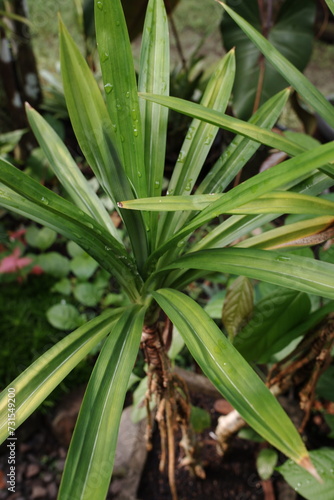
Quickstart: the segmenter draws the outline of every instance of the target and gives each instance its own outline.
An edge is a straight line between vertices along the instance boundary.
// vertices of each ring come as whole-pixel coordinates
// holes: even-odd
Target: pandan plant
[[[79,362],[100,342],[104,342],[87,387],[70,446],[60,487],[59,499],[104,499],[107,493],[112,473],[119,424],[128,383],[139,349],[143,349],[147,361],[149,383],[147,399],[155,397],[164,449],[162,458],[168,466],[173,498],[177,495],[173,475],[173,434],[177,423],[186,438],[189,419],[189,403],[185,384],[172,373],[167,351],[173,324],[177,328],[202,371],[256,432],[288,457],[318,477],[301,437],[272,393],[217,325],[198,304],[184,292],[187,285],[209,273],[231,273],[334,299],[333,265],[274,249],[286,244],[308,245],[314,234],[317,242],[329,237],[334,219],[334,203],[316,196],[334,184],[334,145],[330,143],[309,149],[285,136],[271,131],[289,97],[290,89],[283,90],[263,104],[247,123],[224,114],[229,101],[235,72],[235,55],[232,49],[218,64],[198,105],[169,96],[169,55],[167,18],[162,0],[149,0],[143,35],[138,86],[120,0],[95,0],[96,33],[104,87],[103,95],[79,50],[60,20],[61,69],[68,111],[80,148],[104,191],[110,197],[123,221],[124,240],[59,138],[42,117],[27,104],[29,122],[41,147],[68,195],[66,199],[49,190],[4,160],[0,160],[0,203],[4,207],[50,228],[77,243],[114,277],[129,300],[129,305],[110,309],[72,332],[42,355],[3,391],[1,397],[1,441],[5,440],[28,417]],[[319,92],[258,33],[223,3],[226,10],[297,91],[333,126],[334,110]],[[165,158],[168,107],[193,118],[184,141],[165,195],[162,190]],[[291,158],[228,190],[228,186],[261,144],[286,152]],[[220,126],[236,135],[201,183],[197,180]],[[250,231],[283,214],[311,214],[313,218],[246,238]],[[15,395],[15,425],[8,418],[8,394]],[[191,237],[204,225],[206,233],[199,241]]]

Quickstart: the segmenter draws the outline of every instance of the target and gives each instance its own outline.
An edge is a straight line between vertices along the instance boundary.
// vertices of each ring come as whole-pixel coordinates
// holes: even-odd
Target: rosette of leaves
[[[71,443],[58,498],[106,498],[112,471],[119,423],[129,378],[140,346],[144,349],[150,373],[160,391],[157,403],[169,437],[178,416],[186,427],[190,417],[190,408],[182,382],[176,390],[167,355],[170,321],[174,324],[202,370],[256,432],[295,462],[317,476],[301,437],[278,402],[248,363],[204,310],[184,292],[187,285],[199,277],[218,272],[244,276],[328,298],[334,299],[333,264],[285,253],[279,248],[287,244],[302,245],[328,238],[334,221],[334,203],[317,196],[334,184],[334,144],[326,144],[307,150],[292,140],[271,131],[287,100],[290,90],[283,90],[263,104],[247,123],[223,114],[229,101],[235,72],[235,58],[233,49],[218,63],[199,105],[169,96],[169,59],[167,18],[162,0],[150,0],[144,25],[138,86],[125,21],[119,0],[97,0],[95,4],[96,32],[104,86],[104,98],[86,63],[61,21],[60,26],[61,62],[65,96],[73,128],[82,151],[104,191],[118,207],[126,236],[124,241],[59,138],[39,114],[28,106],[27,110],[30,124],[54,171],[67,191],[70,201],[55,194],[4,160],[0,160],[0,205],[50,228],[73,240],[115,278],[131,304],[112,308],[72,332],[40,357],[10,385],[16,390],[16,424],[20,425],[93,347],[105,339],[88,385]],[[334,111],[324,97],[251,26],[225,5],[227,11],[292,85],[329,123],[334,124]],[[168,107],[191,116],[193,120],[185,137],[166,195],[162,196]],[[286,152],[291,158],[227,191],[227,187],[262,143]],[[236,137],[200,184],[197,179],[220,126],[233,132]],[[310,214],[312,218],[244,239],[254,229],[285,213]],[[1,440],[7,437],[7,389],[1,395]],[[217,224],[199,241],[192,243],[191,234],[214,219]],[[177,396],[184,413],[176,415],[173,402]]]

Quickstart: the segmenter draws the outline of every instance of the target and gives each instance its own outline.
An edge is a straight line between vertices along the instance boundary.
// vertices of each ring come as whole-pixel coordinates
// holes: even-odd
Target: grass
[[[0,386],[5,386],[31,363],[31,361],[60,339],[65,334],[51,327],[46,318],[45,312],[58,298],[45,292],[52,287],[54,279],[46,276],[30,276],[21,285],[16,282],[2,284],[0,291],[1,342],[0,359]]]

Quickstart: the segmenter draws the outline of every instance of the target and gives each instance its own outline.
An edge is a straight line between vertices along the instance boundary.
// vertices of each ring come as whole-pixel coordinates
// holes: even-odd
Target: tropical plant
[[[169,63],[167,18],[162,0],[150,0],[144,25],[138,88],[124,16],[119,0],[96,0],[95,5],[96,34],[104,84],[105,100],[84,59],[60,20],[61,63],[65,96],[73,128],[83,153],[105,192],[117,207],[127,234],[124,240],[55,132],[35,110],[27,106],[29,121],[39,143],[71,200],[58,196],[4,160],[0,160],[0,205],[48,227],[73,240],[114,277],[131,304],[110,309],[72,332],[39,358],[10,385],[12,395],[15,390],[16,426],[20,425],[96,344],[106,339],[89,381],[70,447],[60,487],[59,498],[102,498],[106,496],[112,472],[119,423],[129,378],[140,346],[145,353],[149,376],[148,399],[155,392],[163,447],[161,469],[167,462],[173,497],[177,495],[173,478],[174,463],[173,436],[177,422],[186,440],[190,409],[185,385],[172,373],[167,353],[172,322],[182,336],[195,360],[213,383],[255,430],[275,447],[318,478],[302,439],[279,403],[252,368],[203,309],[183,291],[188,284],[210,272],[238,274],[327,298],[334,299],[333,264],[269,249],[292,243],[298,245],[326,239],[332,234],[334,203],[316,196],[334,184],[334,144],[326,144],[307,150],[297,142],[271,131],[287,100],[290,90],[282,91],[263,104],[247,123],[224,115],[231,93],[235,71],[234,51],[229,52],[217,66],[199,104],[169,97]],[[255,30],[224,4],[225,8],[297,91],[330,123],[334,123],[333,109],[322,95]],[[167,196],[162,196],[167,120],[167,106],[193,117],[169,184]],[[261,143],[286,152],[291,158],[228,191],[227,187]],[[220,126],[237,134],[205,179],[197,186],[197,179]],[[240,243],[240,237],[282,213],[306,213],[317,217],[300,223],[287,225],[278,233],[273,230]],[[0,433],[2,442],[8,435],[7,388],[1,395]],[[191,234],[213,219],[216,225],[199,241],[192,243]],[[219,217],[223,214],[230,216],[222,221]]]
[[[234,6],[234,11],[246,20],[269,40],[272,45],[276,48],[301,71],[304,70],[311,56],[314,36],[314,27],[316,11],[316,3],[312,0],[294,0],[290,1],[272,0],[261,2],[257,0],[239,1],[237,5],[232,1],[226,1],[227,5]],[[248,119],[260,105],[273,95],[287,86],[287,81],[275,68],[271,66],[269,60],[264,58],[259,50],[230,16],[224,16],[221,25],[224,47],[228,50],[236,46],[236,76],[233,91],[233,108],[237,117],[244,119]],[[249,75],[247,79],[243,78],[245,74]]]

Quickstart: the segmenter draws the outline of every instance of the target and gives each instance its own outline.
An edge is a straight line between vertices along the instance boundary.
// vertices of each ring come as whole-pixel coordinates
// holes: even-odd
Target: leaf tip
[[[310,473],[318,482],[322,484],[324,482],[312,462],[309,456],[309,455],[305,456],[298,462],[298,464]]]
[[[220,0],[216,0],[216,2],[220,4],[220,6],[221,4],[224,9],[226,6],[226,4]]]
[[[117,206],[120,208],[123,208],[124,207],[122,202],[117,202]]]

